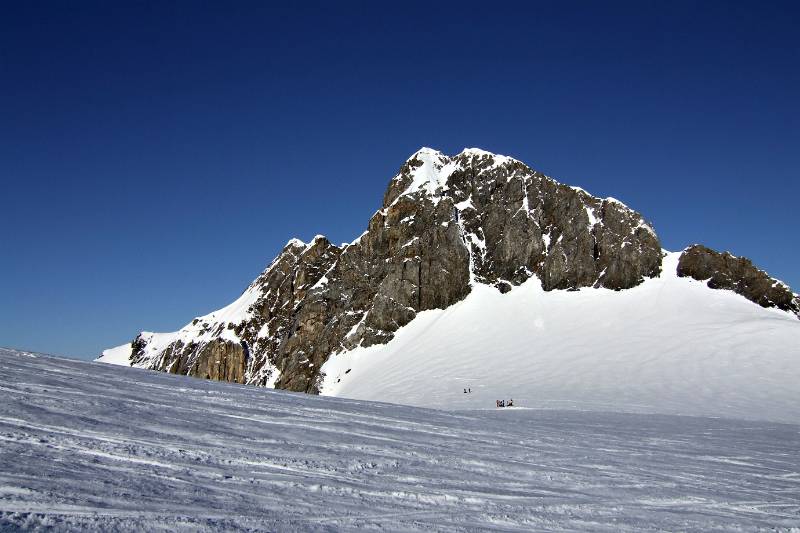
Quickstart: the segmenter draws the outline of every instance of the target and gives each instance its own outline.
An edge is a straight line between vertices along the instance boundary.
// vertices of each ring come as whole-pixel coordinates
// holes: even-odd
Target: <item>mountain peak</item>
[[[404,164],[391,182],[384,199],[384,207],[394,204],[401,197],[422,193],[432,200],[437,205],[440,198],[449,188],[448,183],[452,175],[464,172],[471,169],[473,177],[488,178],[494,169],[519,161],[507,156],[495,154],[479,148],[466,148],[454,156],[449,156],[436,149],[423,147],[412,155]]]
[[[477,147],[465,148],[453,158],[465,157],[470,158],[493,158],[498,164],[502,164],[518,160],[508,156],[487,151]]]
[[[445,155],[440,151],[430,147],[423,146],[411,155],[407,160],[411,160],[417,157],[432,156],[440,156]]]
[[[465,148],[461,151],[459,155],[466,155],[487,156],[492,156],[499,155],[476,147],[472,147],[470,148]]]
[[[286,244],[283,248],[304,248],[306,245],[306,243],[298,238],[291,238]]]
[[[130,364],[173,372],[307,392],[318,392],[324,377],[321,367],[334,354],[387,343],[422,311],[446,309],[474,292],[507,294],[531,280],[541,292],[604,289],[625,291],[662,275],[662,265],[674,270],[672,262],[665,262],[658,236],[641,214],[610,198],[605,200],[556,181],[511,158],[476,148],[467,148],[453,157],[424,146],[403,164],[389,184],[382,207],[372,215],[363,234],[341,249],[319,234],[309,243],[294,238],[237,301],[222,310],[200,317],[175,334],[140,334],[131,345]],[[710,288],[728,288],[762,305],[796,311],[800,303],[765,275],[756,276],[749,265],[705,250],[682,254],[682,276],[708,279],[708,267],[725,272]]]

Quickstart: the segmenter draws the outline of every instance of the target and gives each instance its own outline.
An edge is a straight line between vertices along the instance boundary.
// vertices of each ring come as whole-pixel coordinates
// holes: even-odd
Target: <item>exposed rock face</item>
[[[169,368],[167,369],[170,373],[190,375],[196,377],[240,383],[244,383],[247,358],[246,344],[216,338],[203,345],[191,344],[184,349],[180,340],[176,345],[174,358],[165,359],[165,363],[169,362]]]
[[[659,275],[661,262],[661,248],[655,233],[639,214],[615,200],[594,198],[583,190],[560,184],[513,159],[477,151],[466,151],[451,160],[445,157],[441,164],[456,167],[445,183],[444,199],[451,199],[456,207],[455,213],[473,257],[476,280],[483,283],[518,285],[534,274],[541,279],[545,290],[568,289],[590,286],[618,289],[630,288],[642,282],[644,278]],[[390,184],[389,198],[394,190]]]
[[[612,198],[601,199],[547,177],[516,160],[471,148],[453,157],[424,148],[407,160],[389,184],[381,208],[370,219],[365,232],[355,241],[340,248],[319,235],[309,245],[293,239],[235,303],[216,312],[197,318],[177,333],[165,334],[143,332],[133,341],[132,365],[191,375],[315,393],[321,381],[320,368],[333,352],[387,342],[420,311],[451,306],[469,294],[474,283],[491,284],[504,293],[535,275],[545,290],[602,287],[618,290],[630,288],[660,273],[662,252],[656,233],[641,215]]]
[[[800,298],[790,290],[788,286],[772,278],[765,272],[755,267],[749,259],[734,256],[727,252],[721,253],[698,244],[689,247],[681,254],[677,271],[678,276],[689,277],[702,281],[708,280],[707,285],[713,289],[729,289],[763,307],[773,307],[794,313],[800,318]]]
[[[297,319],[309,290],[337,260],[341,250],[320,235],[307,245],[295,240],[289,242],[278,257],[251,285],[236,302],[227,307],[204,317],[197,318],[178,332],[170,334],[143,332],[132,342],[131,365],[214,379],[265,385],[273,380],[275,368],[280,368],[285,359],[278,357],[288,348],[297,346],[297,332],[309,326]]]

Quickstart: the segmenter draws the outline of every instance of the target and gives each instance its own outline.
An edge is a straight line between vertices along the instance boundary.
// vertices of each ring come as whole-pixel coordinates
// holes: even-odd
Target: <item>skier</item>
[[[510,407],[514,406],[513,405],[513,399],[509,399],[507,406]]]
[[[466,388],[462,391],[466,394],[467,393],[467,389]]]

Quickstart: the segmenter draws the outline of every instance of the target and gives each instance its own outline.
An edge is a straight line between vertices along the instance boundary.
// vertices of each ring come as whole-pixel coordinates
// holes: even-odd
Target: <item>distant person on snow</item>
[[[513,405],[513,399],[510,399],[508,402],[507,406],[510,407],[514,406]]]
[[[463,392],[466,394],[467,393],[467,389],[465,388]]]
[[[504,400],[500,400],[500,404],[499,406],[501,407],[505,407],[505,402]]]

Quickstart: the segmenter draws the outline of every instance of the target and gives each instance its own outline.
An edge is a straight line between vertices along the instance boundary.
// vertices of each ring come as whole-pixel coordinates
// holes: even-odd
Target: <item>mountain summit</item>
[[[625,292],[664,275],[703,281],[703,290],[726,289],[761,306],[800,316],[800,299],[788,287],[754,267],[750,261],[695,244],[668,263],[653,226],[638,213],[614,198],[598,198],[579,188],[564,185],[513,158],[471,148],[451,157],[431,148],[422,148],[409,158],[390,181],[380,209],[371,216],[365,232],[350,244],[338,247],[321,235],[306,243],[292,238],[265,271],[229,306],[193,320],[177,333],[140,333],[131,343],[105,351],[99,360],[200,377],[317,393],[326,379],[322,368],[332,355],[388,343],[422,311],[449,308],[475,291],[490,287],[501,299],[520,285],[539,284],[542,294],[565,291],[563,301],[568,303],[573,292],[597,291],[610,295]],[[537,351],[535,335],[529,339],[533,359]],[[487,315],[486,324],[496,319]]]

